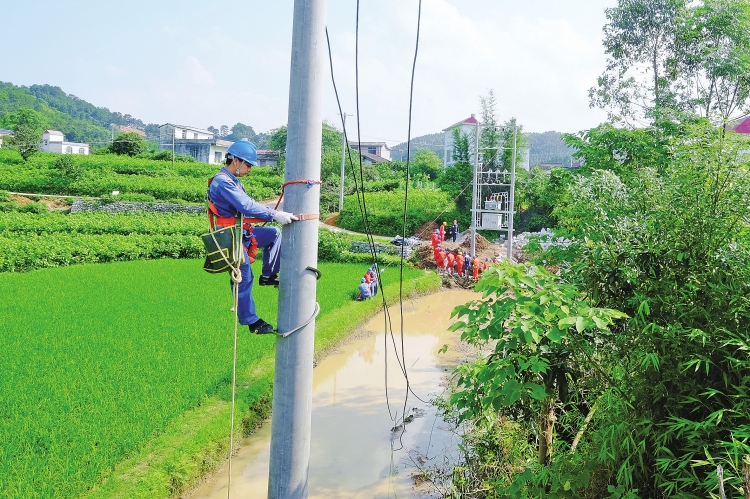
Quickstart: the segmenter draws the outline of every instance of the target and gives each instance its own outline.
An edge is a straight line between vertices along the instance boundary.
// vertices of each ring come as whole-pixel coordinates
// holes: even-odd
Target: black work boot
[[[260,319],[254,323],[249,325],[248,327],[251,332],[258,334],[269,334],[274,332],[274,329],[272,325],[268,323],[261,319]]]
[[[274,274],[270,276],[260,276],[258,284],[261,286],[273,286],[277,287],[279,286],[279,282],[278,275]]]

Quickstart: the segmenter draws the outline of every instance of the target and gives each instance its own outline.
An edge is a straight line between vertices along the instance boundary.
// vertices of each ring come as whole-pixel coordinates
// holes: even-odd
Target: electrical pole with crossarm
[[[318,230],[319,223],[315,214],[319,213],[320,187],[317,183],[289,183],[295,181],[320,181],[323,68],[326,0],[295,0],[294,4],[285,183],[284,211],[302,215],[300,220],[283,227],[279,297],[278,331],[280,336],[293,331],[289,336],[277,338],[272,416],[272,428],[268,499],[306,499],[308,495],[314,340],[316,306],[316,289]]]
[[[352,116],[345,113],[341,114],[342,118],[342,135],[343,133],[342,142],[342,158],[341,163],[340,182],[339,205],[339,213],[343,212],[344,194],[345,165],[346,152],[348,144],[346,142],[346,137],[345,124],[347,116]]]

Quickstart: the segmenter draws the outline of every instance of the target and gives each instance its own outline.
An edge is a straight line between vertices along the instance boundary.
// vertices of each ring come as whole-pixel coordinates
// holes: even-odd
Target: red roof
[[[479,123],[475,116],[473,115],[468,118],[464,120],[458,122],[445,129],[444,130],[444,131],[449,130],[457,126],[465,124],[475,124]]]
[[[744,118],[734,129],[735,132],[743,134],[750,134],[750,116]]]

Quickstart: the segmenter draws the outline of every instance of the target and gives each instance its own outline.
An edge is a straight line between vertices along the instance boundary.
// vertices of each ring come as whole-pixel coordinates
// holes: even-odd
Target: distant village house
[[[211,131],[183,125],[167,123],[159,127],[160,131],[159,147],[161,151],[167,150],[172,151],[176,154],[190,156],[200,162],[219,165],[224,163],[227,149],[234,142],[217,139]]]
[[[279,153],[276,151],[265,149],[257,149],[258,159],[258,166],[262,167],[266,167],[275,166],[278,164]]]
[[[13,132],[11,130],[1,129],[0,130],[0,148],[2,147],[3,137],[9,137],[13,136]]]
[[[453,157],[454,142],[453,135],[453,130],[458,128],[460,134],[470,137],[474,136],[478,124],[482,125],[476,118],[474,113],[470,117],[458,122],[443,130],[444,134],[444,146],[445,150],[444,157],[444,167],[449,167],[456,163]],[[470,157],[470,163],[474,164],[474,148],[472,145],[473,139],[470,139],[469,153]]]
[[[43,139],[40,148],[44,152],[48,152],[65,154],[88,155],[89,153],[89,144],[81,143],[67,142],[62,132],[55,130],[46,130],[43,135]]]
[[[391,148],[384,142],[365,142],[349,141],[349,147],[360,152],[361,157],[362,155],[363,164],[368,165],[384,162],[391,162]]]

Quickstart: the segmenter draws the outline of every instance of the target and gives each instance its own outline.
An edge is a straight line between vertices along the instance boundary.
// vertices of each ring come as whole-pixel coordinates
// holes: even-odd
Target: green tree
[[[746,0],[703,0],[702,4],[697,5],[688,10],[679,24],[676,39],[680,71],[685,74],[683,89],[684,99],[695,113],[707,117],[717,116],[724,122],[737,111],[743,110],[750,94],[750,3]]]
[[[470,163],[469,142],[469,136],[461,132],[460,128],[457,127],[452,130],[453,146],[452,156],[455,163]]]
[[[20,126],[24,126],[39,133],[38,141],[41,141],[41,134],[49,125],[49,120],[45,115],[30,108],[20,108],[17,110],[7,114],[0,121],[2,127],[16,131]]]
[[[287,136],[288,130],[286,125],[280,127],[269,132],[271,136],[268,143],[268,148],[271,150],[276,151],[282,154],[285,153],[286,147]]]
[[[26,162],[29,158],[40,150],[40,139],[41,135],[39,130],[27,125],[18,125],[15,130],[14,135],[7,140],[8,147],[16,149]]]
[[[501,157],[503,142],[496,118],[496,100],[494,90],[491,88],[486,96],[480,96],[482,127],[479,143],[483,166],[487,169],[495,169],[499,167],[501,163]]]
[[[606,351],[599,353],[605,344],[597,338],[610,336],[609,325],[626,314],[611,309],[591,307],[583,293],[541,268],[529,265],[521,266],[506,262],[484,273],[475,290],[482,293],[484,298],[456,308],[452,315],[459,319],[451,328],[462,332],[461,340],[480,347],[492,347],[492,352],[488,357],[459,366],[456,371],[459,390],[451,396],[451,401],[458,409],[460,419],[482,420],[498,411],[519,421],[538,421],[540,426],[530,425],[538,445],[538,463],[548,465],[555,435],[561,438],[565,433],[554,428],[560,410],[577,413],[577,421],[583,421],[592,408],[591,391],[598,396],[603,392],[601,379],[595,384],[591,383],[591,371],[597,372],[597,366],[590,359],[609,355]],[[574,433],[568,435],[568,445],[573,445]],[[607,373],[597,373],[598,377],[606,379]]]
[[[413,176],[426,175],[430,180],[434,180],[443,172],[443,162],[434,152],[428,149],[419,149],[410,163],[410,172]]]
[[[14,136],[7,141],[7,145],[17,150],[26,162],[32,155],[39,151],[42,138],[43,132],[49,123],[46,116],[30,108],[20,108],[14,112],[7,114],[0,122],[4,128],[8,128],[14,131]]]
[[[588,90],[592,105],[610,109],[610,119],[617,121],[641,120],[645,118],[654,119],[659,108],[675,108],[672,84],[675,78],[676,44],[678,21],[684,13],[686,0],[619,0],[617,7],[605,9],[605,14],[608,22],[604,27],[604,48],[608,57],[606,70],[598,80],[598,87]],[[644,73],[638,70],[645,67]]]
[[[514,138],[514,128],[517,127],[516,136],[516,148],[517,152],[516,159],[516,168],[521,160],[521,153],[528,147],[528,139],[523,132],[523,126],[517,124],[516,118],[512,118],[503,124],[499,142],[502,147],[502,151],[499,157],[498,166],[504,170],[511,171],[513,154]]]
[[[137,133],[133,132],[119,133],[113,142],[110,146],[110,151],[119,155],[137,156],[145,152],[147,147],[144,138]]]
[[[237,140],[246,139],[254,143],[258,142],[257,141],[257,135],[252,127],[238,122],[233,126],[231,130],[231,134],[226,137],[227,140],[231,140],[235,141]]]

